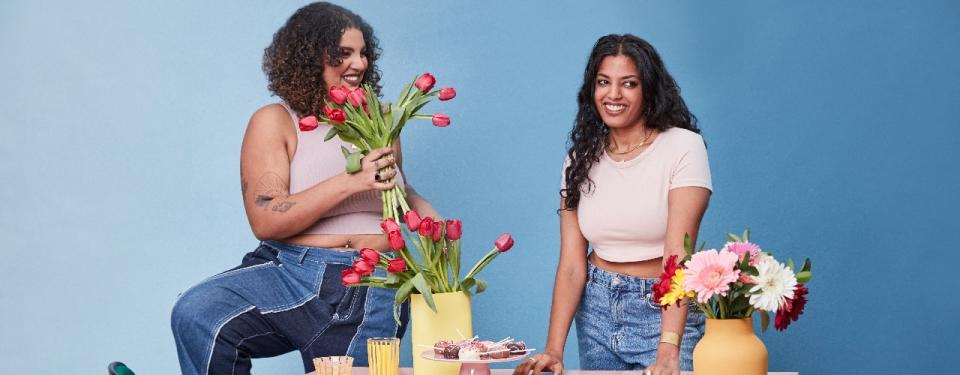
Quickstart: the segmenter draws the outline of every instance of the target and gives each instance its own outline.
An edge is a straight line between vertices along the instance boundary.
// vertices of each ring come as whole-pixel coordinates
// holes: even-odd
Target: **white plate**
[[[422,351],[421,356],[426,359],[443,362],[468,363],[496,363],[517,361],[526,357],[531,353],[527,352],[523,354],[511,355],[509,357],[501,359],[491,359],[472,361],[466,361],[458,359],[447,359],[440,355],[435,354],[433,349]]]

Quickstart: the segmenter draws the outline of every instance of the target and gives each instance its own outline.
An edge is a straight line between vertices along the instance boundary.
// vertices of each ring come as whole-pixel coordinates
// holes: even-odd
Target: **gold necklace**
[[[652,136],[653,132],[651,132],[646,134],[644,138],[640,141],[640,143],[632,147],[625,151],[616,151],[612,149],[608,149],[608,151],[615,155],[622,155],[627,154],[636,150],[645,145],[647,140]]]

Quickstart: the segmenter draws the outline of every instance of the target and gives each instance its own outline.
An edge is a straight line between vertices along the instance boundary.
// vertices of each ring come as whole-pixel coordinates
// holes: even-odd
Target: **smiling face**
[[[603,58],[599,67],[594,86],[594,104],[604,123],[610,128],[625,128],[642,125],[643,97],[639,73],[632,58],[624,55],[611,55]]]
[[[340,58],[341,62],[338,66],[331,65],[329,59],[324,59],[323,79],[327,89],[334,86],[344,86],[351,89],[359,87],[362,81],[368,66],[367,58],[364,54],[365,42],[363,33],[359,30],[355,28],[348,28],[341,37],[340,44]]]

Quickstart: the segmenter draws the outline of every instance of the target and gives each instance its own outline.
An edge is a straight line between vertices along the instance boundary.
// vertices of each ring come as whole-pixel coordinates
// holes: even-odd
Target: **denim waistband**
[[[587,270],[588,282],[600,285],[610,289],[617,289],[629,291],[635,291],[652,293],[652,287],[660,280],[657,278],[641,278],[607,271],[595,266],[594,263],[587,261]]]
[[[280,253],[289,253],[297,258],[300,262],[307,261],[318,263],[328,263],[332,262],[350,264],[358,254],[356,251],[347,251],[335,250],[327,248],[315,247],[292,244],[271,240],[264,240],[261,244],[276,250]]]

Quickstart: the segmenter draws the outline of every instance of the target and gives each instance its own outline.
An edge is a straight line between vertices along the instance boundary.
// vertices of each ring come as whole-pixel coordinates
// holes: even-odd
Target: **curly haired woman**
[[[630,34],[600,37],[591,52],[578,96],[579,109],[572,132],[560,190],[560,256],[555,283],[546,350],[518,366],[514,374],[539,373],[544,370],[562,373],[564,344],[572,321],[576,319],[581,368],[600,370],[644,370],[644,374],[675,375],[692,367],[691,352],[703,333],[704,315],[683,303],[663,310],[651,300],[665,257],[682,254],[685,233],[695,240],[712,188],[706,149],[694,117],[687,108],[675,83],[651,44]]]
[[[313,357],[350,354],[358,365],[366,365],[366,339],[374,336],[402,336],[408,312],[401,308],[401,325],[393,320],[393,293],[387,289],[342,286],[341,272],[349,268],[359,249],[368,248],[387,252],[390,246],[380,229],[382,206],[378,193],[399,184],[406,189],[411,206],[419,212],[439,218],[432,206],[415,192],[399,173],[402,161],[399,141],[394,148],[375,149],[363,158],[361,171],[346,175],[341,146],[352,147],[336,138],[323,141],[330,124],[299,124],[300,117],[321,113],[327,91],[336,85],[354,89],[365,83],[380,89],[376,62],[380,52],[372,27],[350,10],[320,1],[298,9],[276,33],[264,56],[263,66],[272,92],[282,101],[259,108],[249,120],[241,151],[241,188],[248,221],[260,245],[244,257],[240,266],[205,280],[181,294],[172,312],[172,327],[183,374],[249,374],[252,359],[300,351],[306,372],[314,371]]]

